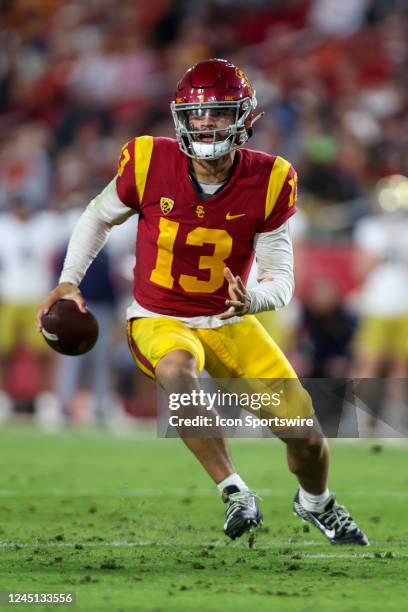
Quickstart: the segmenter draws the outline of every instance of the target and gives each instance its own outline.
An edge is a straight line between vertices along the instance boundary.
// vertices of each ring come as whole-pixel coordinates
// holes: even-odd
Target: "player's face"
[[[188,111],[188,122],[191,130],[198,133],[192,137],[200,142],[212,142],[215,140],[223,140],[228,137],[228,132],[224,130],[235,122],[236,111],[232,108],[218,109],[214,108],[212,109],[199,109]],[[215,133],[214,130],[220,130]]]

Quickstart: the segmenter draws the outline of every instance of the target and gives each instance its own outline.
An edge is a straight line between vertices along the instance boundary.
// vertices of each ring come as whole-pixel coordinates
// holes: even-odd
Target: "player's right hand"
[[[36,325],[38,330],[41,331],[42,327],[42,317],[47,314],[54,303],[61,299],[73,300],[77,305],[81,312],[86,313],[87,311],[86,303],[79,289],[71,283],[64,282],[59,284],[55,289],[51,291],[42,303],[37,313]]]

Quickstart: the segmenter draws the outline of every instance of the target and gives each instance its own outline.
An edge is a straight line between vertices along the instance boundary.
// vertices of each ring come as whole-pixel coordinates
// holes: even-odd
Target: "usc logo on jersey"
[[[197,205],[195,210],[197,217],[201,219],[204,218],[205,214],[205,210],[203,205]]]
[[[174,202],[172,199],[165,197],[161,197],[160,202],[160,207],[163,213],[166,214],[170,213],[174,206]]]

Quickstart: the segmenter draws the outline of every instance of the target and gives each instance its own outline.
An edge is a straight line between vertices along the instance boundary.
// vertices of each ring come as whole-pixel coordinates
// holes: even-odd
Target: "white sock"
[[[323,510],[330,495],[330,492],[328,488],[321,494],[317,495],[312,494],[306,491],[300,486],[299,489],[299,499],[302,506],[307,510],[313,512],[320,512]]]
[[[248,486],[246,484],[242,479],[237,473],[233,473],[227,477],[219,483],[217,485],[218,490],[222,493],[223,490],[228,486],[234,485],[240,489],[241,490],[248,490]]]

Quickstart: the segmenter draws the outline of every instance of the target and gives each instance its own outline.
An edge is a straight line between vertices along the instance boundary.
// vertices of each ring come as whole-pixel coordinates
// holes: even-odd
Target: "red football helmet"
[[[171,105],[177,138],[181,151],[190,157],[198,159],[216,159],[239,147],[245,143],[251,135],[253,122],[259,117],[254,117],[254,111],[257,105],[255,93],[245,73],[227,60],[217,59],[211,59],[197,63],[189,69],[178,83],[175,98]],[[193,128],[190,122],[191,117],[197,118],[210,115],[219,116],[227,111],[232,121],[226,128],[201,131]],[[208,142],[209,133],[213,141]],[[200,139],[205,138],[205,142]]]

